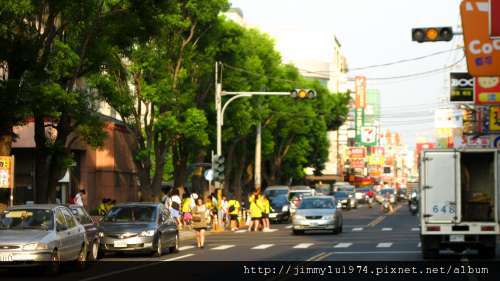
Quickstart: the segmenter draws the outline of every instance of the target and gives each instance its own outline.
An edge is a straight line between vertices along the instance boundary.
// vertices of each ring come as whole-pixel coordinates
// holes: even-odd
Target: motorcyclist
[[[413,205],[418,206],[417,192],[413,191],[410,196],[410,199],[408,201],[410,212],[411,210],[411,206]]]
[[[386,203],[388,204],[389,212],[389,213],[393,213],[394,211],[392,204],[390,200],[390,198],[391,194],[388,192],[386,192],[384,196],[384,200],[382,204],[382,211],[384,211],[385,202]]]

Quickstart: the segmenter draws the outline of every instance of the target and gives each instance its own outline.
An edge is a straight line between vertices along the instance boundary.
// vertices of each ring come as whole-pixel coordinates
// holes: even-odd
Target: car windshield
[[[270,190],[266,190],[265,193],[267,195],[270,197],[274,197],[280,195],[286,195],[288,194],[288,190],[286,189],[268,189]]]
[[[273,208],[279,208],[287,204],[288,204],[288,200],[286,194],[284,195],[280,195],[273,197],[270,198],[270,203]]]
[[[148,206],[118,206],[112,208],[105,217],[104,220],[106,222],[154,222],[156,218],[156,207]]]
[[[334,197],[339,198],[344,198],[348,197],[348,193],[347,192],[339,191],[341,192],[336,192],[334,193]]]
[[[302,196],[300,195],[305,196],[312,195],[312,192],[308,191],[299,191],[301,192],[295,191],[297,192],[290,192],[289,194],[289,198],[288,196],[289,200],[290,200],[295,197],[298,196]]]
[[[329,198],[308,198],[303,200],[302,199],[301,205],[300,203],[299,209],[334,209],[335,207],[333,200]]]
[[[353,191],[354,189],[354,187],[350,186],[340,186],[336,189],[339,191]]]
[[[18,230],[23,229],[37,229],[48,230],[53,229],[53,218],[52,211],[48,209],[16,209],[14,210],[7,210],[0,214],[0,229],[14,229]]]
[[[384,189],[380,191],[381,196],[382,195],[385,195],[387,193],[393,194],[394,192],[394,190],[392,189]]]

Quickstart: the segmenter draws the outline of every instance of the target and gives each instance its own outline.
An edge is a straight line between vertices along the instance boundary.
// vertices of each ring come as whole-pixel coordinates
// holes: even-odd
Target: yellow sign
[[[500,106],[491,106],[490,109],[489,113],[490,113],[489,127],[490,131],[500,131]]]
[[[7,156],[0,156],[0,188],[13,188],[14,168],[13,157]]]

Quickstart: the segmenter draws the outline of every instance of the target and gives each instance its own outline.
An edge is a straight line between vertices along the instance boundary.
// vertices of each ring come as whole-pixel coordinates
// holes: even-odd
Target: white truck
[[[425,259],[438,257],[440,250],[451,250],[457,252],[461,252],[467,249],[477,249],[480,256],[487,258],[495,258],[496,240],[500,232],[500,210],[498,206],[500,199],[499,184],[500,166],[499,149],[465,149],[431,149],[422,151],[420,159],[420,192],[419,213],[421,241],[421,251]]]

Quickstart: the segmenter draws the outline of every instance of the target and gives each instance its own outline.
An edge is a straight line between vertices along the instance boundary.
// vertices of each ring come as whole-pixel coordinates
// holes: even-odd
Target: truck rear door
[[[421,183],[422,201],[422,215],[425,223],[445,223],[460,222],[460,209],[459,211],[460,194],[459,190],[460,186],[459,168],[460,162],[460,153],[453,151],[423,151],[422,168],[423,179]]]

